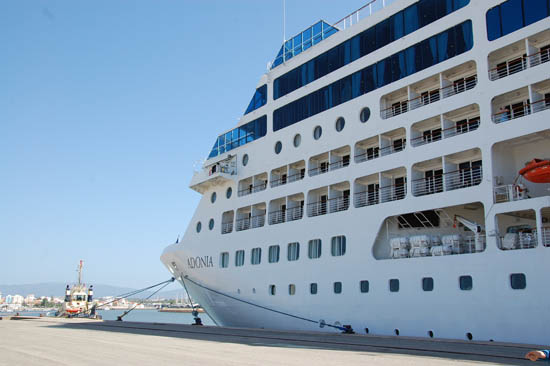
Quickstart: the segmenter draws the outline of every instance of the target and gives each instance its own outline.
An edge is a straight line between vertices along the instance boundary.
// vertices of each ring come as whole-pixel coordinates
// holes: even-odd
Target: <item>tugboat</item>
[[[61,317],[96,317],[95,312],[95,307],[93,304],[93,284],[88,289],[82,281],[82,272],[83,262],[81,259],[77,269],[78,273],[78,283],[72,286],[72,288],[68,285],[66,286],[64,303],[62,309],[57,316]]]

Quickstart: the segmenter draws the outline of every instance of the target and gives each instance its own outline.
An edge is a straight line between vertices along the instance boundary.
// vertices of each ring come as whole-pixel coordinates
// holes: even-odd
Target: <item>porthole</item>
[[[317,140],[321,137],[322,133],[322,129],[321,126],[316,126],[314,130],[313,135],[314,139]]]
[[[369,328],[365,328],[365,333],[368,334],[369,334]]]
[[[212,230],[214,227],[214,220],[212,217],[209,221],[209,225],[208,225],[210,230]]]
[[[399,336],[400,332],[399,333],[399,329],[395,328],[397,329],[394,329],[394,332],[396,336]]]
[[[299,147],[299,146],[301,143],[301,136],[300,134],[296,134],[294,137],[293,142],[294,147]]]
[[[242,160],[242,165],[245,166],[248,164],[249,159],[248,154],[244,154]]]
[[[467,334],[466,332],[466,337],[468,340],[472,340],[473,338],[473,337],[472,333],[468,332]]]
[[[289,287],[289,295],[295,295],[296,291],[296,288],[294,284],[290,284]]]
[[[217,196],[216,192],[213,192],[211,195],[211,203],[214,203],[216,200]]]
[[[269,285],[269,289],[268,290],[270,295],[275,295],[276,293],[276,286],[274,285]]]
[[[371,113],[369,108],[367,107],[366,107],[362,109],[360,113],[360,121],[363,123],[367,122],[369,120]]]
[[[343,117],[339,117],[336,121],[335,128],[337,132],[341,132],[344,128],[345,124],[345,119]]]
[[[510,281],[512,289],[517,290],[526,288],[526,278],[525,274],[521,273],[514,273],[510,275]]]
[[[202,225],[200,221],[198,223],[197,221],[196,228],[196,232],[199,233],[200,233],[201,229],[202,229]]]
[[[226,191],[226,198],[229,199],[231,197],[232,193],[232,188],[230,187],[228,187]]]
[[[431,338],[435,337],[434,336],[434,334],[432,330],[428,331],[428,336]]]
[[[257,293],[256,292],[256,290],[254,287],[252,290],[253,294]]]
[[[340,282],[334,282],[333,285],[333,289],[335,294],[339,294],[342,293],[342,283]]]
[[[274,149],[276,154],[279,154],[280,153],[282,149],[282,145],[281,141],[277,141],[277,143],[275,145]]]

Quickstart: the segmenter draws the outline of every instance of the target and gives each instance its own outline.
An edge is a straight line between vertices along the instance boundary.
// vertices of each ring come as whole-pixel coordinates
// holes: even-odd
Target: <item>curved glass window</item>
[[[358,71],[279,108],[273,112],[273,132],[281,129],[323,112],[371,91],[382,87],[470,50],[473,46],[472,22],[468,20],[429,38],[363,69]]]
[[[211,195],[211,203],[214,203],[216,200],[217,196],[216,192],[213,192]]]
[[[335,127],[336,131],[339,132],[343,130],[345,125],[345,119],[343,117],[339,117],[336,122]]]
[[[226,198],[229,199],[231,197],[232,193],[232,188],[230,187],[228,187],[226,191]]]
[[[369,108],[367,107],[366,107],[362,109],[360,113],[360,121],[363,123],[367,122],[369,120],[370,116],[371,113]]]
[[[276,154],[279,154],[282,150],[282,143],[280,141],[276,141],[278,142],[276,143],[274,149]]]
[[[488,10],[486,14],[486,23],[488,40],[492,41],[536,22],[550,16],[550,2],[542,0],[508,0]]]
[[[248,154],[244,154],[242,160],[242,165],[245,166],[248,164],[249,159]]]
[[[263,106],[267,103],[267,85],[264,85],[257,89],[251,101],[244,114],[246,115],[247,114]]]
[[[199,233],[200,233],[200,232],[202,228],[202,224],[199,220],[199,222],[197,222],[196,227],[196,232]]]
[[[262,137],[267,133],[267,117],[265,114],[264,116],[238,127],[219,136],[216,141],[208,157],[209,159],[212,158],[246,144]]]
[[[214,227],[214,219],[211,218],[209,221],[209,225],[207,226],[209,226],[209,230],[212,230]]]
[[[416,3],[397,13],[307,62],[286,73],[273,81],[273,99],[277,99],[318,79],[403,37],[467,5],[470,0],[421,0]],[[311,39],[311,34],[304,33],[286,42],[280,51],[272,67],[274,67],[296,54],[293,50],[302,50],[300,42]],[[315,25],[311,28],[315,34],[319,34],[321,30],[315,30]],[[323,27],[332,27],[325,23]],[[523,0],[527,1],[541,1],[539,0]]]
[[[301,136],[300,134],[296,134],[293,141],[294,147],[299,147],[299,146],[301,143]]]

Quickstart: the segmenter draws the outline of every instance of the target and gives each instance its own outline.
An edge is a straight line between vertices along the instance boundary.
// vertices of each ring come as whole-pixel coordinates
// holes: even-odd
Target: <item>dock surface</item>
[[[477,342],[453,340],[433,340],[421,338],[331,334],[316,332],[298,332],[183,325],[173,324],[103,321],[81,319],[28,318],[19,320],[0,320],[0,365],[76,365],[119,364],[152,365],[177,364],[208,366],[213,365],[381,365],[385,366],[402,365],[533,365],[523,357],[526,352],[541,346],[490,342]]]

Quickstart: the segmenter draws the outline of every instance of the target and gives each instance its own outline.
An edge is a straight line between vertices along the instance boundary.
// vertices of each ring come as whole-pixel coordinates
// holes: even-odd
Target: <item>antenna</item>
[[[286,41],[286,0],[283,0],[283,45]]]

